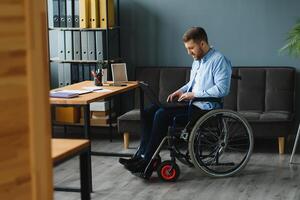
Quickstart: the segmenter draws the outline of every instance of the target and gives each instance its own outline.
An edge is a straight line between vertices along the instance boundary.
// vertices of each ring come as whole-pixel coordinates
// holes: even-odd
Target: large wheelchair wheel
[[[208,175],[214,177],[224,177],[231,176],[235,174],[245,167],[250,158],[253,148],[253,138],[252,129],[246,119],[236,112],[229,110],[220,109],[211,111],[206,114],[199,119],[194,126],[189,137],[189,142],[188,146],[191,159],[195,166],[196,166]]]

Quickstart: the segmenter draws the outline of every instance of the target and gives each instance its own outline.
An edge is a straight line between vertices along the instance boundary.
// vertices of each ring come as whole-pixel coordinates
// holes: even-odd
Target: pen
[[[92,76],[93,76],[95,79],[96,75],[95,71],[91,71]]]

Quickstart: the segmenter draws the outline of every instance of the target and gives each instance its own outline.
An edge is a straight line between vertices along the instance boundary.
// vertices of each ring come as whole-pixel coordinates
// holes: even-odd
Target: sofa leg
[[[283,137],[278,137],[279,152],[279,154],[284,154],[284,152],[285,138]]]
[[[128,149],[129,145],[129,133],[128,132],[124,132],[123,135],[124,145],[124,149]]]

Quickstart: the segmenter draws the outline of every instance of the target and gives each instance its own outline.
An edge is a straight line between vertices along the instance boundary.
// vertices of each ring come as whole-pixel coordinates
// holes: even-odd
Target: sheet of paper
[[[87,87],[82,87],[82,89],[92,91],[102,90],[103,88],[99,86],[89,86]]]
[[[100,93],[107,92],[111,92],[112,90],[102,88],[104,89],[100,90],[92,91],[95,92]]]

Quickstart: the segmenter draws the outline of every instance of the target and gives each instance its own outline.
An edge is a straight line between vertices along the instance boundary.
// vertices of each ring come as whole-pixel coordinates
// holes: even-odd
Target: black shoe
[[[127,166],[126,167],[132,174],[139,177],[144,179],[149,180],[154,170],[153,165],[153,160],[147,169],[149,162],[143,159],[139,161],[138,161]]]
[[[125,166],[129,165],[138,161],[143,158],[136,156],[134,157],[129,159],[123,158],[119,158],[119,163]]]

